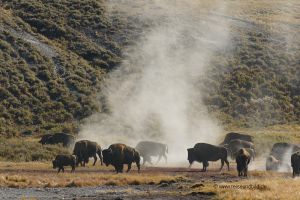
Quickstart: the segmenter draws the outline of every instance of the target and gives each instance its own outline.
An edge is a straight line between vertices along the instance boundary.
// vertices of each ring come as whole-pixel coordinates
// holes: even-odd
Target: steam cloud
[[[222,129],[213,118],[209,116],[206,107],[202,104],[199,82],[209,68],[210,60],[218,50],[226,48],[228,41],[228,25],[222,20],[206,13],[213,12],[222,15],[226,12],[226,4],[221,2],[204,4],[199,1],[160,1],[109,1],[108,9],[128,8],[129,13],[138,10],[136,14],[141,21],[151,20],[151,27],[144,30],[142,37],[138,39],[137,44],[128,48],[122,63],[117,69],[110,73],[104,84],[100,97],[105,99],[108,112],[101,112],[90,117],[81,129],[80,138],[90,139],[98,142],[104,147],[119,142],[134,146],[141,140],[151,140],[169,144],[169,160],[175,162],[181,161],[185,162],[187,157],[186,149],[198,142],[206,142],[215,144]]]

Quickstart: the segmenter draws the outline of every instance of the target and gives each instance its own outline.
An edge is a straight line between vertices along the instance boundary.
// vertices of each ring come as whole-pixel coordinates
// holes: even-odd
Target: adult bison
[[[221,167],[220,169],[221,171],[224,165],[224,161],[227,165],[229,171],[229,163],[227,159],[227,152],[226,148],[212,145],[211,144],[203,143],[198,143],[192,148],[187,149],[188,153],[188,160],[190,164],[189,168],[190,167],[191,167],[194,161],[201,162],[203,163],[203,167],[202,171],[206,171],[206,168],[209,166],[208,161],[216,161],[220,159],[221,159]]]
[[[300,175],[300,153],[299,151],[294,153],[291,156],[291,164],[293,171],[293,177],[298,176]]]
[[[243,148],[241,149],[237,152],[236,159],[237,166],[238,176],[245,176],[245,177],[247,176],[248,168],[248,164],[249,164],[251,159],[250,155],[246,149]]]
[[[113,144],[109,146],[109,148],[102,151],[103,157],[103,161],[106,165],[106,166],[110,165],[110,164],[114,166],[116,173],[122,173],[123,171],[123,165],[127,163],[128,167],[127,172],[129,172],[131,168],[132,163],[135,162],[138,168],[138,172],[140,172],[140,157],[139,152],[132,148],[124,144],[116,143],[118,144]]]
[[[251,142],[253,142],[253,136],[252,136],[245,134],[238,133],[234,132],[229,132],[231,133],[227,133],[225,137],[223,142],[219,145],[229,144],[230,142],[231,141],[237,139],[246,141]]]
[[[293,153],[297,151],[300,151],[300,146],[294,144],[282,142],[278,143],[275,143],[272,148],[271,151],[270,155],[274,156],[276,159],[281,160],[286,160],[286,158],[289,158],[292,154]]]
[[[57,155],[55,159],[55,160],[52,161],[53,165],[53,169],[58,168],[58,173],[62,170],[63,173],[64,171],[64,166],[71,166],[72,168],[71,172],[74,172],[75,170],[76,160],[76,156],[74,155],[70,155],[60,154],[62,155]]]
[[[165,144],[156,142],[148,141],[142,141],[138,143],[135,148],[140,154],[140,155],[143,159],[143,166],[146,162],[150,162],[148,163],[153,164],[151,160],[151,156],[158,156],[158,159],[156,163],[158,163],[161,159],[163,156],[165,160],[165,162],[167,162],[167,158],[166,154],[168,153],[168,146]]]
[[[81,166],[85,166],[86,163],[88,163],[89,158],[92,157],[94,158],[94,162],[93,164],[94,166],[97,160],[97,153],[98,155],[102,166],[103,164],[103,160],[101,147],[95,142],[87,140],[81,140],[76,142],[74,147],[73,154],[77,156],[77,160],[76,165],[78,166],[80,162]]]
[[[64,133],[56,133],[54,134],[48,134],[43,136],[39,142],[40,143],[43,145],[46,144],[57,144],[62,143],[64,147],[71,146],[69,145],[73,144],[75,139],[73,135],[68,134]]]
[[[271,155],[267,157],[266,162],[266,170],[269,171],[279,171],[281,170],[286,171],[290,171],[290,166],[288,164],[281,161],[275,158],[275,157]]]
[[[231,140],[228,145],[224,145],[224,147],[226,147],[230,153],[231,154],[231,158],[234,159],[235,159],[237,153],[240,149],[244,148],[248,148],[253,149],[253,150],[255,154],[254,145],[252,142],[250,142],[238,139],[234,139],[236,140]]]

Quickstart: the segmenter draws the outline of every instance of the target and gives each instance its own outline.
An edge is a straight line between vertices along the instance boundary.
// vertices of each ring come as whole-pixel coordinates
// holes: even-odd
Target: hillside
[[[106,112],[104,99],[98,98],[97,94],[101,92],[101,85],[107,74],[118,67],[122,60],[124,49],[135,43],[137,38],[152,24],[150,20],[141,21],[134,13],[130,15],[122,14],[108,15],[105,0],[67,0],[57,1],[35,0],[2,0],[0,4],[0,68],[1,72],[0,81],[0,133],[4,135],[17,135],[21,133],[40,133],[56,131],[76,132],[81,121],[92,114],[99,111]],[[299,3],[293,0],[291,5],[281,5],[280,1],[275,1],[269,4],[258,1],[252,1],[248,3],[239,3],[230,1],[228,6],[231,10],[231,16],[219,16],[230,21],[230,29],[231,45],[229,50],[217,52],[205,77],[198,81],[199,89],[203,95],[203,100],[209,111],[225,124],[236,124],[240,126],[263,126],[280,123],[300,122],[300,30]]]
[[[125,33],[130,25],[126,21],[122,22],[117,19],[107,19],[104,15],[104,8],[96,1],[61,1],[57,3],[53,1],[22,1],[3,1],[1,8],[0,39],[1,85],[1,120],[0,125],[2,134],[14,134],[20,131],[30,131],[37,132],[62,130],[75,133],[78,121],[99,110],[99,106],[96,100],[96,95],[105,73],[115,67],[120,61],[122,49],[130,35]],[[134,27],[128,31],[134,31]],[[113,34],[119,36],[114,38]],[[120,41],[119,37],[124,37]]]

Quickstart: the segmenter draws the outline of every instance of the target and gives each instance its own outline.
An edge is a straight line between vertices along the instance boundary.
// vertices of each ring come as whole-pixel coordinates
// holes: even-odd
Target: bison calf
[[[250,154],[248,153],[246,149],[243,148],[239,150],[236,156],[237,169],[238,171],[238,176],[245,176],[245,177],[247,176],[248,166],[249,163],[251,158]]]
[[[292,154],[291,159],[291,165],[293,169],[293,177],[298,176],[300,175],[300,152],[298,151],[299,152],[294,152],[296,153]]]
[[[58,173],[62,170],[63,173],[64,171],[64,166],[71,166],[72,168],[71,172],[74,172],[75,170],[76,160],[76,156],[72,155],[57,155],[55,159],[55,160],[52,161],[53,165],[53,169],[58,168]]]

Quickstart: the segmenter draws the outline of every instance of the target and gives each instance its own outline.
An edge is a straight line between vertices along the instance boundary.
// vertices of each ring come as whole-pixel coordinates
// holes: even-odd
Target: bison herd
[[[110,145],[107,149],[102,150],[99,144],[95,142],[87,140],[80,140],[75,143],[72,155],[57,155],[53,163],[53,168],[58,168],[58,172],[63,171],[64,173],[64,166],[72,166],[72,172],[74,172],[76,166],[84,166],[89,160],[89,158],[94,158],[94,166],[96,163],[99,156],[101,165],[105,164],[107,166],[112,165],[116,173],[123,173],[123,165],[127,165],[127,173],[131,170],[132,163],[135,163],[140,173],[140,161],[143,160],[143,166],[146,162],[153,164],[151,157],[158,157],[156,164],[163,158],[167,162],[168,145],[157,142],[147,141],[142,141],[137,144],[135,148],[119,143]],[[228,158],[230,158],[236,162],[237,166],[238,176],[247,176],[249,163],[255,159],[256,155],[256,150],[254,144],[253,137],[246,134],[231,132],[226,135],[223,142],[219,145],[215,145],[204,143],[196,143],[193,148],[187,148],[187,150],[189,165],[190,168],[195,161],[202,163],[203,167],[202,171],[206,171],[210,161],[221,161],[221,165],[220,170],[222,170],[225,162],[229,171],[229,163]],[[289,170],[291,165],[293,172],[293,176],[300,175],[300,146],[293,144],[281,142],[283,143],[275,143],[272,148],[270,153],[266,159],[266,170],[273,170],[277,171],[282,169]],[[66,148],[74,144],[75,138],[71,135],[63,133],[52,134],[44,135],[39,142],[42,144],[53,144],[62,143]],[[285,158],[290,158],[290,161],[289,161]]]

